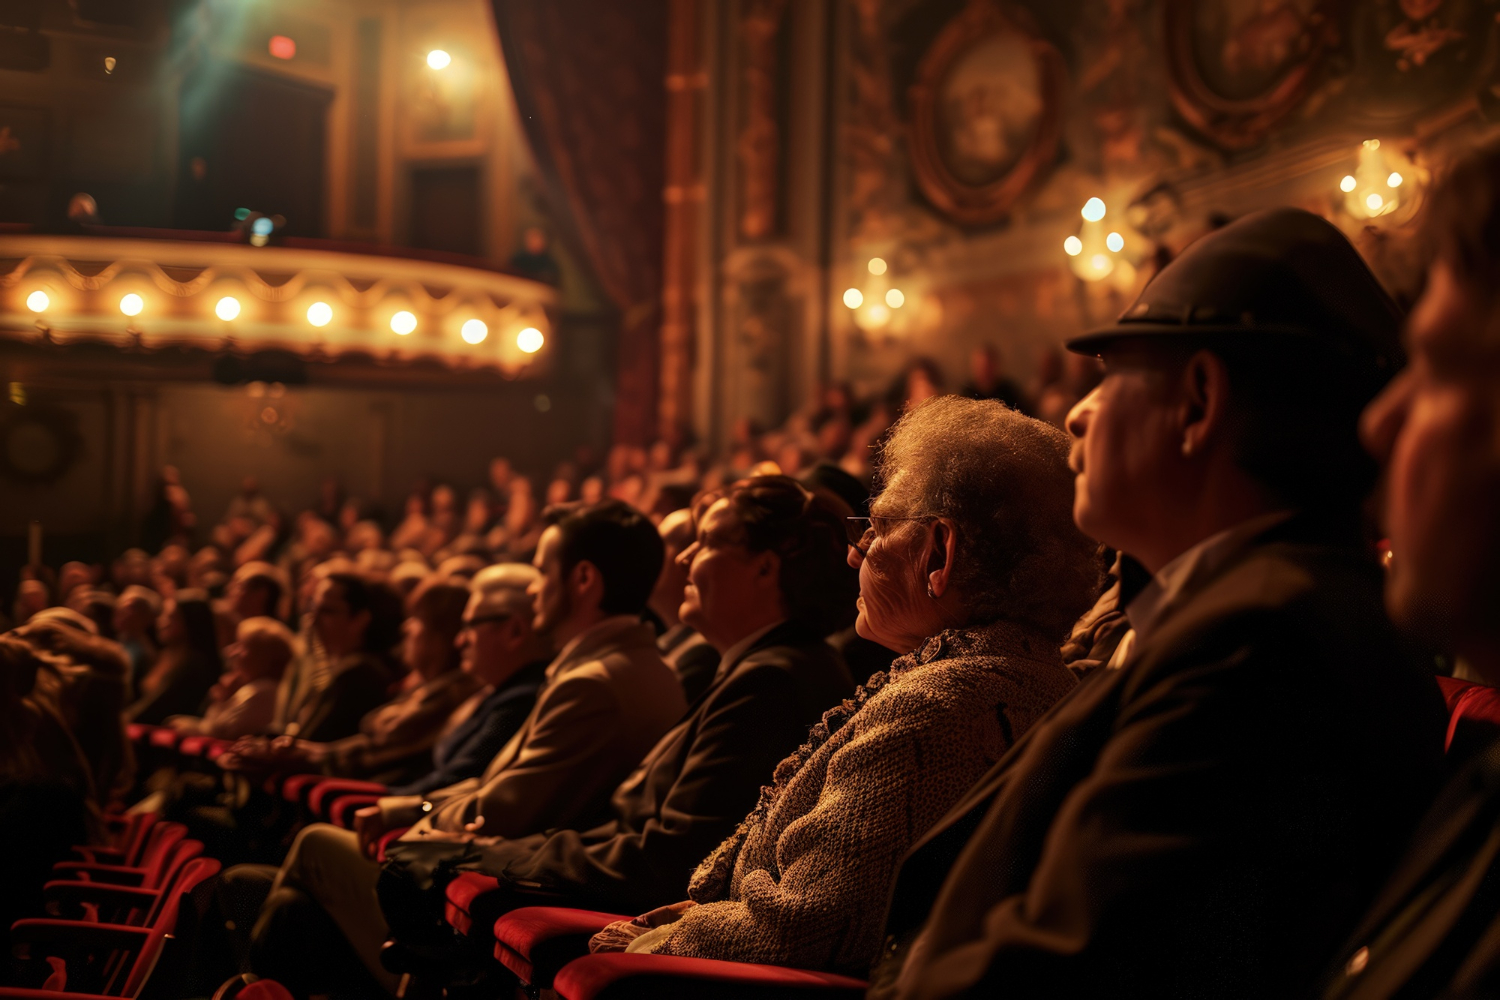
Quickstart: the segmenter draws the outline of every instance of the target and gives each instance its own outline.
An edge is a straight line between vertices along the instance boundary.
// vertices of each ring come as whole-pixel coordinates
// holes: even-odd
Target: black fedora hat
[[[1404,360],[1400,344],[1401,312],[1352,245],[1336,227],[1317,215],[1292,207],[1255,212],[1196,241],[1157,275],[1112,326],[1075,337],[1065,345],[1073,353],[1098,354],[1110,343],[1139,338],[1172,338],[1282,351],[1297,345],[1335,349],[1349,360],[1392,373]]]

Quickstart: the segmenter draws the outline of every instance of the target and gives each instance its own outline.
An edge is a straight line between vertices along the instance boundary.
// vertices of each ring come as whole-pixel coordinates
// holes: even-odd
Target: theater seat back
[[[176,925],[182,899],[200,884],[220,871],[220,862],[214,859],[198,857],[189,862],[181,871],[149,926],[149,931],[137,955],[121,992],[122,996],[133,997],[138,996],[155,966],[167,937],[172,933]]]
[[[1447,734],[1446,748],[1450,756],[1462,761],[1500,737],[1500,689],[1490,686],[1448,677],[1437,677],[1438,682],[1449,711],[1450,719]]]

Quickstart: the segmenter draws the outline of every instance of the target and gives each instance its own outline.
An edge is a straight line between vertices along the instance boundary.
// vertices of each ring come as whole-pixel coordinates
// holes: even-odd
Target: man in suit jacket
[[[1441,762],[1444,716],[1435,683],[1404,659],[1381,607],[1378,569],[1359,544],[1357,509],[1374,473],[1355,436],[1356,415],[1395,368],[1397,309],[1342,235],[1315,215],[1289,209],[1255,214],[1199,241],[1160,274],[1116,326],[1068,345],[1104,358],[1105,379],[1068,417],[1074,443],[1075,517],[1082,530],[1136,559],[1153,577],[1126,610],[1133,629],[1109,663],[1026,734],[986,778],[908,854],[892,899],[887,958],[876,968],[877,997],[1278,997],[1304,994],[1378,886],[1434,791]]]
[[[810,493],[793,479],[777,476],[747,480],[700,499],[696,508],[697,538],[679,557],[689,573],[680,615],[723,654],[716,677],[687,717],[658,743],[614,793],[611,818],[601,824],[453,846],[447,869],[470,869],[498,876],[506,889],[487,900],[483,913],[472,913],[474,926],[485,928],[510,907],[538,902],[530,891],[564,895],[570,905],[638,912],[678,900],[692,871],[750,811],[780,761],[794,752],[823,713],[853,693],[854,684],[840,658],[820,637],[852,615],[856,577],[845,561],[847,508],[832,495]],[[388,865],[379,885],[382,904],[396,934],[421,935],[430,904],[396,866]]]
[[[1455,652],[1471,674],[1489,685],[1500,685],[1500,484],[1500,169],[1500,144],[1491,142],[1457,163],[1434,192],[1427,216],[1438,255],[1407,331],[1414,361],[1365,412],[1365,439],[1386,464],[1385,522],[1393,556],[1386,587],[1387,606],[1396,622],[1430,645]],[[1480,751],[1441,794],[1397,870],[1329,973],[1324,995],[1331,1000],[1376,1000],[1380,998],[1493,997],[1500,989],[1500,742]]]
[[[397,808],[415,802],[412,812],[403,815],[384,803],[358,812],[356,834],[319,823],[301,831],[279,873],[252,932],[252,964],[256,973],[295,983],[294,992],[323,992],[330,988],[327,935],[308,932],[333,924],[374,979],[390,991],[397,985],[378,960],[388,932],[374,895],[378,872],[371,845],[383,834],[382,818],[394,822],[423,817],[408,835],[415,840],[431,834],[465,838],[495,830],[524,834],[599,817],[614,786],[686,710],[681,688],[656,651],[652,631],[639,617],[658,573],[663,548],[653,524],[626,505],[613,501],[552,511],[535,558],[538,574],[528,588],[534,607],[533,628],[562,643],[531,714],[482,777],[428,795],[438,805],[423,812],[420,797],[396,801]]]

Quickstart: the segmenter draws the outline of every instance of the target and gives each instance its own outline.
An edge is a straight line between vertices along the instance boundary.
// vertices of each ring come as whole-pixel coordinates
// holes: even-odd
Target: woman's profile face
[[[851,547],[849,561],[859,569],[860,592],[856,625],[857,634],[899,653],[909,652],[927,637],[926,604],[931,602],[926,593],[926,576],[919,556],[924,550],[925,526],[919,521],[885,519],[872,512],[871,527],[863,539],[865,554],[861,557],[858,549]]]

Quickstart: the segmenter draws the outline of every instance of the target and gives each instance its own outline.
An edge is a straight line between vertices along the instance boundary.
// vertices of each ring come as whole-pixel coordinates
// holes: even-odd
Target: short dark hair
[[[1449,265],[1463,282],[1492,296],[1500,295],[1500,188],[1495,181],[1500,175],[1500,138],[1482,144],[1455,160],[1431,191],[1424,226],[1426,239],[1435,255]]]
[[[1163,373],[1178,373],[1197,350],[1208,350],[1224,362],[1230,387],[1229,411],[1237,465],[1278,501],[1289,508],[1341,517],[1354,517],[1376,483],[1380,467],[1360,441],[1358,429],[1361,413],[1396,372],[1354,355],[1349,348],[1323,339],[1285,337],[1275,350],[1260,345],[1241,345],[1206,340],[1151,347],[1154,368]]]
[[[848,532],[845,521],[853,512],[836,494],[821,488],[809,489],[789,476],[773,475],[744,478],[718,491],[702,494],[694,503],[695,522],[720,498],[726,499],[735,509],[743,528],[745,545],[753,552],[774,551],[780,559],[778,584],[790,618],[806,624],[823,637],[853,624],[859,590],[858,575],[847,563]]]
[[[281,599],[283,589],[279,579],[267,572],[262,571],[250,574],[241,580],[241,586],[247,589],[257,589],[266,595],[267,616],[276,617],[278,605]]]
[[[655,526],[639,511],[620,500],[608,499],[594,504],[561,504],[548,507],[543,513],[544,524],[558,529],[560,536],[559,558],[563,573],[569,573],[581,562],[587,561],[600,572],[605,587],[599,608],[607,614],[640,614],[645,608],[659,575],[666,550]]]
[[[364,634],[363,651],[378,656],[387,655],[399,638],[404,617],[402,597],[389,585],[371,580],[357,573],[335,572],[327,576],[327,581],[339,587],[340,595],[348,606],[351,616],[367,610],[370,618]]]

